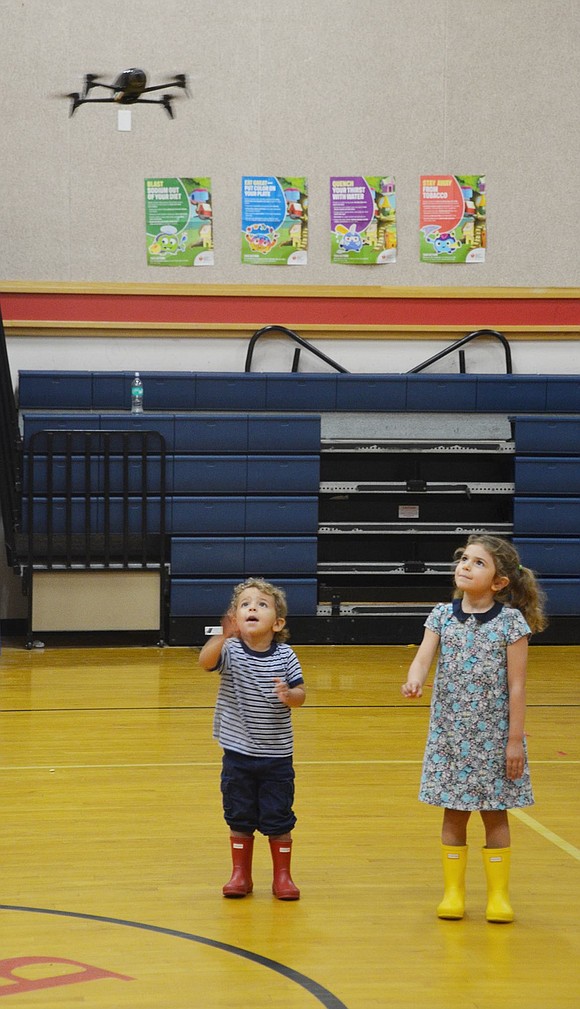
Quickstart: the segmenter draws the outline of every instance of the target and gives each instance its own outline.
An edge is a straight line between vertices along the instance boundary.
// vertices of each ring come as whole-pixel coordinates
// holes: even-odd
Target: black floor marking
[[[50,915],[124,926],[183,939],[218,949],[246,959],[275,972],[295,983],[317,999],[319,1003],[327,1009],[349,1009],[345,1004],[320,984],[295,970],[268,958],[239,947],[201,936],[159,926],[104,916],[59,910],[0,904],[0,910]]]

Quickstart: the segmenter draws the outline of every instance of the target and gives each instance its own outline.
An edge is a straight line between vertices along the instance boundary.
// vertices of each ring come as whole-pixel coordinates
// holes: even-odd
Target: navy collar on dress
[[[486,623],[492,620],[500,613],[503,608],[503,603],[495,602],[493,606],[487,611],[483,612],[469,613],[464,612],[461,603],[461,599],[457,598],[452,601],[453,611],[454,615],[460,622],[465,623],[470,616],[474,616],[479,623]]]

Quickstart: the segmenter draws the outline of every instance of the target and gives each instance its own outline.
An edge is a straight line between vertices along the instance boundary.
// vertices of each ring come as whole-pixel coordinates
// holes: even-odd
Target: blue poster
[[[308,203],[306,178],[301,177],[245,176],[242,179],[242,262],[255,265],[307,265],[308,228]]]

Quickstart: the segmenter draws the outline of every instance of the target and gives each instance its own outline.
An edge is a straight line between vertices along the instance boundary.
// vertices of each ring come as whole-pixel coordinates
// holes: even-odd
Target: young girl
[[[441,919],[460,919],[464,915],[467,824],[472,811],[480,811],[487,839],[483,852],[488,892],[486,919],[491,922],[512,922],[514,916],[509,900],[510,835],[507,809],[533,804],[524,733],[526,667],[529,635],[547,626],[543,611],[543,594],[531,570],[522,566],[513,545],[489,534],[473,534],[464,548],[456,551],[454,602],[437,605],[426,620],[424,637],[401,690],[409,700],[420,697],[435,654],[441,647],[432,696],[430,722],[419,796],[421,801],[444,808],[441,840],[444,877],[444,896],[436,912]]]

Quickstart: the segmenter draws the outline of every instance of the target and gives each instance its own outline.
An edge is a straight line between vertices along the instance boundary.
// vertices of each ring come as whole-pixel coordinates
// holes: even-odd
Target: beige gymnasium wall
[[[578,288],[580,259],[575,204],[580,187],[580,61],[580,7],[577,0],[294,0],[213,0],[124,0],[42,2],[1,0],[0,71],[2,85],[0,295],[15,284],[31,291],[41,284],[272,285],[331,285],[339,295],[362,286],[421,288]],[[197,332],[187,339],[120,337],[113,332],[90,338],[83,332],[15,334],[5,313],[12,374],[27,368],[243,369],[247,339],[223,339],[218,332]],[[485,264],[448,268],[418,262],[418,176],[431,172],[486,173],[488,198],[488,250]],[[148,177],[210,175],[213,187],[215,266],[207,269],[155,269],[146,266],[143,179]],[[306,267],[261,269],[240,263],[240,181],[243,174],[306,175],[309,183],[309,261]],[[336,266],[329,263],[329,176],[344,173],[395,175],[397,188],[399,249],[396,264],[377,267]],[[177,102],[173,122],[160,108],[138,105],[131,110],[131,132],[118,131],[116,105],[85,105],[71,118],[65,93],[81,89],[85,72],[102,73],[106,81],[130,66],[142,66],[153,83],[179,71],[189,75],[191,98]],[[323,350],[352,370],[405,371],[438,350],[437,342],[351,339],[343,333],[336,345],[327,337]],[[580,341],[571,332],[563,339],[520,341],[514,346],[514,370],[580,372]],[[26,613],[18,579],[5,568],[0,527],[0,619],[16,618]],[[483,346],[474,353],[471,370],[496,369],[496,353]],[[258,367],[268,367],[272,350],[261,355]]]
[[[291,5],[277,0],[169,0],[127,0],[120,6],[114,0],[10,3],[3,0],[0,52],[3,115],[0,167],[2,202],[0,280],[179,283],[565,287],[578,285],[578,244],[574,205],[579,188],[580,8],[577,0],[296,0]],[[147,268],[145,255],[143,178],[170,175],[208,175],[212,177],[215,221],[215,267],[204,269]],[[449,268],[418,262],[418,176],[431,172],[486,173],[489,215],[489,244],[486,264]],[[240,263],[240,180],[243,173],[306,175],[309,182],[309,261],[306,267],[261,269]],[[329,175],[345,173],[394,174],[397,183],[399,248],[397,264],[369,268],[329,264]],[[83,106],[69,119],[69,102],[58,94],[81,89],[85,72],[102,73],[107,81],[131,65],[145,68],[152,83],[179,71],[189,75],[191,98],[177,102],[173,122],[160,107],[134,106],[130,133],[117,130],[117,105]]]

